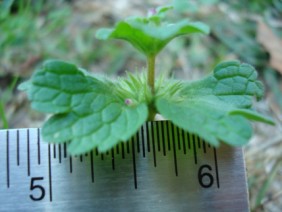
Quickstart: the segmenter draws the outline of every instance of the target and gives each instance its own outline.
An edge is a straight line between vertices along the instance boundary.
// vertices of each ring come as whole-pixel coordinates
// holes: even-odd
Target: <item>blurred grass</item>
[[[109,75],[121,75],[126,70],[133,71],[145,65],[145,60],[133,50],[131,46],[123,43],[114,41],[106,42],[97,41],[94,36],[97,28],[101,26],[110,26],[122,16],[122,12],[112,15],[113,10],[102,10],[110,3],[106,1],[84,1],[42,0],[0,0],[0,128],[29,127],[39,127],[44,117],[31,110],[25,96],[16,90],[17,84],[28,78],[37,65],[47,59],[55,58],[70,61],[92,72],[97,72]],[[247,4],[242,0],[237,1],[205,0],[196,1],[172,0],[177,11],[171,15],[174,19],[188,18],[205,22],[212,27],[210,36],[202,37],[195,36],[176,39],[162,52],[157,62],[158,72],[162,71],[168,76],[192,80],[197,79],[208,73],[220,61],[228,59],[239,59],[244,62],[250,63],[258,69],[261,79],[266,82],[266,100],[256,105],[261,112],[274,116],[278,122],[276,128],[268,128],[265,135],[265,128],[255,127],[257,135],[246,149],[247,163],[249,167],[249,187],[252,210],[256,211],[271,210],[276,211],[275,203],[282,207],[282,201],[276,202],[271,206],[271,202],[264,206],[270,192],[274,197],[276,190],[269,185],[281,179],[281,164],[276,157],[272,157],[273,153],[266,153],[265,149],[261,149],[264,143],[268,144],[267,149],[280,152],[281,156],[281,139],[272,144],[271,137],[281,133],[282,108],[281,75],[269,66],[269,55],[256,40],[257,26],[257,18],[263,19],[278,35],[282,36],[282,2],[278,0],[250,0]],[[140,10],[158,5],[152,1],[146,1],[146,4],[131,0],[127,5],[128,14],[134,15],[134,5],[141,5]],[[271,170],[266,172],[264,165],[270,163],[275,164],[277,160],[278,165],[273,165]],[[249,153],[257,151],[256,155],[252,155],[253,160],[248,160]],[[83,8],[78,5],[84,4]],[[141,13],[146,14],[143,10]]]

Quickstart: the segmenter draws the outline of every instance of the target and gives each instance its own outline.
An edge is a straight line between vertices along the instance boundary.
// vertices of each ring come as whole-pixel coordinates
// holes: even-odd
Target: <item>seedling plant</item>
[[[21,84],[20,88],[27,92],[32,108],[41,112],[53,114],[42,127],[42,135],[45,141],[60,143],[68,141],[68,152],[73,155],[86,153],[97,147],[100,152],[106,152],[118,143],[129,140],[145,122],[154,120],[157,113],[164,118],[170,120],[173,124],[188,132],[198,135],[213,146],[219,146],[221,141],[234,146],[246,144],[252,136],[252,130],[249,120],[258,121],[270,124],[274,124],[272,120],[258,113],[252,109],[253,99],[261,99],[264,92],[263,84],[257,80],[257,72],[252,66],[235,61],[222,62],[216,66],[211,74],[200,80],[191,82],[171,79],[167,79],[161,75],[155,80],[155,60],[160,51],[173,39],[180,36],[194,33],[209,34],[209,27],[203,23],[184,20],[174,23],[165,22],[166,14],[172,7],[166,6],[151,10],[146,17],[131,17],[117,23],[113,29],[101,29],[97,31],[96,36],[100,40],[120,39],[128,42],[147,58],[147,68],[136,74],[127,73],[127,77],[111,80],[107,78],[91,74],[73,64],[58,60],[47,61],[34,72],[30,80]]]

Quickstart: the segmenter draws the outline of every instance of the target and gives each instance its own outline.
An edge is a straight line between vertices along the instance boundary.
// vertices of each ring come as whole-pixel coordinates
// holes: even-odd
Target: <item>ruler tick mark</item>
[[[27,130],[27,173],[29,177],[30,175],[30,133],[28,128]]]
[[[146,129],[147,143],[147,151],[150,152],[150,135],[149,130],[150,132],[149,128],[149,124],[152,122],[146,122]]]
[[[52,176],[51,161],[51,151],[50,144],[48,144],[48,163],[49,179],[49,192],[50,202],[52,202]]]
[[[136,135],[137,145],[137,152],[140,153],[140,141],[139,134],[140,136],[139,130]]]
[[[201,149],[201,141],[200,137],[197,136],[198,148]]]
[[[20,164],[20,148],[19,135],[19,131],[18,129],[16,134],[17,146],[17,166],[21,165]]]
[[[188,149],[191,149],[191,142],[189,141],[193,140],[193,138],[192,134],[185,134],[187,135]],[[192,138],[192,139],[191,140],[191,138]]]
[[[6,167],[7,177],[6,175],[7,179],[7,188],[11,187],[10,186],[10,162],[9,147],[10,143],[9,139],[10,140],[9,132],[7,129],[6,134]]]
[[[56,158],[56,146],[57,145],[53,144],[53,157]]]
[[[114,153],[114,149],[111,149],[112,165],[112,169],[115,170],[115,162]]]
[[[152,141],[153,153],[154,167],[156,167],[157,166],[156,161],[156,155],[155,144],[154,133],[154,129],[153,129],[152,130],[152,137],[151,135]],[[152,129],[153,127],[153,126],[152,124]]]
[[[186,154],[186,143],[184,130],[179,129],[181,128],[178,129],[181,130],[182,140],[183,144],[183,153]]]
[[[203,150],[205,154],[206,152],[206,144],[204,140],[203,142]]]
[[[215,147],[214,149],[213,147],[214,151],[214,155],[215,165],[216,173],[217,187],[220,188],[219,179],[218,166],[217,159],[217,155]]]
[[[161,132],[162,135],[161,135],[163,143],[163,155],[166,156],[166,148],[165,141],[164,126],[164,122],[161,122],[161,130],[162,134]]]
[[[158,151],[160,152],[161,150],[160,140],[158,136],[158,128],[157,123],[153,122],[152,125],[153,123],[153,132],[152,130],[153,134],[153,140],[157,140]]]
[[[167,137],[168,147],[168,151],[170,151],[171,150],[170,145],[170,139],[171,141],[170,134],[170,126],[168,121],[164,122],[166,123],[166,127],[165,131],[167,132]]]
[[[119,154],[119,145],[116,145],[116,154]]]
[[[144,139],[145,141],[144,134],[144,126],[143,128],[144,124],[141,128],[142,142],[142,146],[143,156],[145,159],[145,148]]]
[[[59,158],[59,162],[60,164],[62,160],[61,149],[61,144],[58,145],[58,149],[59,153],[58,151]]]
[[[173,137],[172,141],[173,149],[174,160],[175,172],[176,176],[178,176],[178,169],[177,162],[176,147],[175,141],[175,137],[174,133],[175,135],[174,129],[175,129],[172,125],[173,130],[172,128],[172,139]]]
[[[181,144],[180,131],[179,130],[181,129],[177,128],[175,129],[176,131],[178,143],[178,150],[181,150]]]
[[[122,147],[122,157],[124,160],[125,156],[124,143],[123,142],[121,143]]]
[[[92,150],[90,154],[91,168],[91,175],[92,183],[94,183],[94,163],[93,156],[93,152]]]
[[[196,137],[193,133],[193,143],[194,157],[194,161],[196,165],[197,163],[197,156],[196,145],[195,141],[196,143],[195,139],[196,141]]]
[[[69,156],[69,160],[70,168],[70,172],[71,174],[73,170],[72,163],[72,156]]]
[[[135,153],[135,148],[133,140],[131,140],[132,144],[132,155],[133,167],[134,181],[134,186],[136,190],[137,188],[137,175],[136,168]]]
[[[39,166],[41,162],[40,147],[40,130],[41,129],[37,128],[37,146],[38,150],[37,148],[38,154],[38,164]]]

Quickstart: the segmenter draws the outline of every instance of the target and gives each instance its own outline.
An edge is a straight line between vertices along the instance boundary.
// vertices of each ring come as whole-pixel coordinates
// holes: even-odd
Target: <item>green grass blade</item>
[[[277,172],[281,166],[282,164],[282,158],[279,158],[276,162],[272,168],[268,177],[264,182],[258,193],[257,198],[256,196],[255,208],[259,207],[261,205],[264,198],[265,197],[269,187],[274,180],[275,177]]]

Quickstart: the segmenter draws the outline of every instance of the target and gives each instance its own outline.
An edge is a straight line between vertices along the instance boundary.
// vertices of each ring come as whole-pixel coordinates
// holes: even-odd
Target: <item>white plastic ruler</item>
[[[223,144],[218,150],[212,147],[193,134],[189,134],[173,126],[168,120],[158,122],[147,122],[130,141],[120,144],[106,153],[100,154],[95,150],[85,155],[72,157],[67,154],[66,148],[67,144],[53,145],[42,141],[40,134],[40,129],[33,128],[27,129],[20,129],[0,130],[0,211],[140,211],[241,211],[249,211],[245,167],[242,148],[232,148]]]

